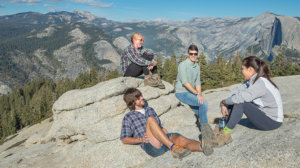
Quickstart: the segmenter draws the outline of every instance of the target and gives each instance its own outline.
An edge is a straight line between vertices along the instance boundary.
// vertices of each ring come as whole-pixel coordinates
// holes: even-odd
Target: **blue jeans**
[[[198,100],[197,96],[189,92],[184,92],[182,93],[176,93],[175,95],[179,100],[185,104],[188,104],[195,113],[196,117],[200,119],[200,125],[201,125],[205,123],[209,124],[208,123],[207,114],[208,104],[207,106],[207,101],[203,102],[203,104],[200,104],[198,101]]]
[[[145,143],[144,145],[144,149],[147,154],[153,157],[156,157],[161,155],[170,150],[168,147],[162,144],[163,145],[159,148],[157,148],[153,147],[151,143]],[[182,136],[178,133],[168,133],[167,136],[170,140],[172,136],[173,135]]]

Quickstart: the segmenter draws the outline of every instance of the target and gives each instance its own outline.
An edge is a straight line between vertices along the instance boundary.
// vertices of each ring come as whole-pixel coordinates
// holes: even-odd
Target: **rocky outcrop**
[[[38,38],[42,38],[51,36],[56,30],[55,29],[53,26],[51,26],[44,29],[44,30],[36,35],[37,37]]]
[[[107,69],[114,69],[119,68],[120,64],[120,56],[110,43],[104,40],[97,41],[99,42],[94,43],[94,50],[96,54],[96,58],[100,60],[104,60],[112,62],[110,63],[102,65]]]
[[[90,38],[88,35],[83,33],[79,28],[75,28],[75,29],[68,33],[73,39],[73,41],[67,45],[60,48],[61,49],[55,50],[53,54],[61,65],[61,69],[57,70],[58,74],[56,78],[59,79],[68,77],[72,79],[75,79],[78,75],[78,74],[87,70],[89,70],[85,67],[88,67],[87,63],[84,59],[82,53],[82,49],[81,45],[85,44]]]
[[[11,88],[9,86],[2,84],[1,83],[3,82],[0,82],[0,97],[2,95],[11,93]]]
[[[123,51],[126,47],[130,45],[130,42],[124,37],[120,37],[116,38],[113,42],[113,44],[121,51]]]
[[[158,114],[160,115],[178,106],[179,101],[170,93],[174,90],[171,85],[166,83],[167,87],[165,90],[153,89],[149,87],[140,86],[142,82],[140,79],[128,78],[119,78],[117,79],[102,83],[90,88],[81,90],[76,90],[68,92],[59,98],[53,106],[53,116],[54,122],[50,131],[45,140],[48,141],[54,138],[61,140],[71,139],[73,141],[77,141],[77,138],[86,139],[90,142],[94,143],[98,143],[116,140],[119,137],[122,119],[128,110],[125,103],[124,103],[122,94],[128,87],[139,87],[143,93],[150,106],[155,106]],[[157,102],[166,102],[162,104]]]
[[[279,86],[283,101],[285,117],[283,126],[273,131],[260,131],[255,129],[247,119],[243,119],[232,132],[233,142],[221,148],[216,148],[212,156],[207,157],[201,153],[193,153],[181,161],[173,158],[169,152],[157,158],[151,158],[137,145],[123,145],[119,139],[122,117],[129,111],[122,99],[123,91],[130,87],[135,87],[141,90],[149,106],[153,107],[159,115],[163,125],[170,132],[179,132],[187,137],[197,140],[199,135],[199,131],[195,124],[195,118],[190,108],[185,105],[181,105],[175,97],[173,86],[165,82],[166,88],[162,90],[143,85],[143,79],[127,78],[122,77],[101,83],[86,89],[69,91],[60,97],[53,106],[53,121],[47,120],[30,128],[26,128],[0,146],[0,167],[250,167],[297,167],[300,162],[299,156],[300,149],[299,140],[300,118],[298,106],[299,102],[300,76],[290,76],[286,77],[274,78],[275,83]],[[204,95],[209,102],[208,116],[210,120],[220,116],[219,101],[227,95],[236,85],[228,87],[205,91]]]

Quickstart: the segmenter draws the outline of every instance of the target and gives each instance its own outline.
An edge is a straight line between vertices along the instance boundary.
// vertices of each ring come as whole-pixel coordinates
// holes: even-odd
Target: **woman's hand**
[[[226,106],[221,106],[221,110],[223,117],[227,117],[225,116],[229,115],[228,110]]]
[[[227,105],[226,104],[226,102],[224,98],[220,103],[220,107]]]

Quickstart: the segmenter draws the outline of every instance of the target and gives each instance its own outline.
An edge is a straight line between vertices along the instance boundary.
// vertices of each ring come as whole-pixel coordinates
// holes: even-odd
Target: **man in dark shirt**
[[[121,56],[121,65],[122,71],[125,77],[127,76],[136,77],[144,73],[145,77],[145,85],[147,85],[164,89],[165,87],[160,78],[157,71],[157,55],[155,54],[149,49],[144,48],[142,45],[144,41],[142,34],[138,33],[134,33],[131,38],[131,44],[125,49],[124,50]]]

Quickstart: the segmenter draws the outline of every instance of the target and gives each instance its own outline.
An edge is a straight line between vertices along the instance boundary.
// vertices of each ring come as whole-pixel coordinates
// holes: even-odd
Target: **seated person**
[[[139,76],[143,74],[145,75],[144,80],[144,84],[147,85],[154,87],[158,87],[162,89],[166,88],[165,87],[161,80],[157,70],[157,56],[150,50],[143,47],[142,45],[144,41],[142,34],[138,33],[134,33],[131,37],[131,44],[125,49],[124,50],[121,56],[121,66],[124,77],[135,77]]]
[[[232,142],[231,134],[232,130],[235,126],[241,119],[244,113],[252,124],[257,128],[261,130],[273,130],[278,128],[282,125],[283,119],[283,108],[280,93],[275,83],[271,80],[268,67],[266,63],[255,56],[250,56],[243,59],[241,69],[242,73],[244,77],[245,81],[240,85],[225,99],[220,102],[221,111],[223,116],[227,118],[227,123],[225,127],[219,134],[216,128],[217,139],[219,146]]]
[[[213,147],[217,146],[217,141],[214,133],[208,122],[207,113],[208,106],[206,100],[202,94],[200,75],[200,68],[197,62],[198,54],[198,49],[196,45],[193,44],[189,46],[188,51],[188,58],[180,63],[178,67],[178,72],[176,80],[175,90],[176,90],[175,97],[183,103],[189,105],[194,112],[197,119],[197,126],[199,123],[201,130],[202,136],[206,142],[207,147]]]
[[[163,128],[161,124],[160,120],[157,115],[153,108],[149,107],[144,107],[145,103],[141,93],[138,89],[130,88],[126,90],[123,98],[127,105],[127,106],[131,111],[127,113],[123,119],[121,133],[120,137],[121,141],[125,144],[139,144],[144,151],[149,155],[153,157],[159,156],[163,154],[169,150],[172,152],[173,157],[180,159],[188,155],[193,151],[203,151],[205,155],[210,155],[213,151],[207,151],[206,148],[205,141],[201,140],[201,142],[189,139],[177,133],[168,133],[167,129]],[[209,150],[212,148],[208,148]]]

